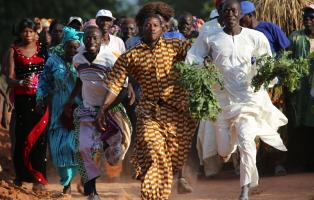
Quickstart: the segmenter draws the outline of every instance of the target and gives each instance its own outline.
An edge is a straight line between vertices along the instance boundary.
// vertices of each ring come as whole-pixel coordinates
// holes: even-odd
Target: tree
[[[94,18],[97,11],[102,8],[113,10],[115,15],[115,0],[65,0],[67,1],[59,0],[26,0],[16,1],[4,0],[0,0],[0,5],[2,5],[0,8],[0,25],[2,30],[0,40],[1,45],[0,50],[1,55],[8,48],[9,44],[13,41],[14,37],[12,33],[13,26],[18,23],[21,19],[26,18],[32,18],[36,17],[45,18],[55,18],[66,22],[70,16],[79,16],[85,19]]]

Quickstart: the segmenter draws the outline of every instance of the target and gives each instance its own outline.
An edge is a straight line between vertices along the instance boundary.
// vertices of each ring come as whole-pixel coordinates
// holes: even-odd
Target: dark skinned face
[[[249,28],[253,28],[253,25],[252,16],[248,14],[246,15],[244,15],[240,20],[240,25],[243,27]]]
[[[184,16],[186,17],[181,17],[179,20],[178,28],[181,33],[186,37],[190,35],[192,30],[193,21],[191,16]]]
[[[134,36],[135,34],[136,36],[137,31],[136,24],[132,23],[125,23],[127,24],[123,24],[121,27],[121,30],[124,37],[126,38],[130,38]]]
[[[225,27],[228,29],[232,29],[237,26],[239,25],[239,21],[240,15],[241,14],[240,7],[239,3],[238,3],[234,1],[229,1],[227,0],[224,5],[222,9],[222,13]]]
[[[83,28],[81,23],[77,20],[73,20],[69,25],[68,23],[68,26],[73,28],[77,31],[82,31]]]
[[[53,28],[55,29],[51,30],[51,37],[52,41],[55,41],[57,43],[61,43],[63,38],[64,32],[63,34],[63,30],[64,26],[62,24],[58,24]]]
[[[143,40],[148,43],[153,43],[157,41],[158,41],[162,34],[163,33],[162,26],[160,19],[152,17],[147,19],[146,19],[144,23],[143,30]]]
[[[306,10],[305,11],[303,16],[303,20],[304,26],[307,31],[314,30],[314,10],[308,9]]]
[[[110,29],[113,25],[113,20],[111,18],[102,16],[101,17],[97,17],[96,19],[96,23],[97,25],[103,33],[108,33]]]
[[[80,45],[78,41],[70,40],[71,41],[67,41],[64,46],[65,57],[69,59],[72,59],[75,54],[77,53],[77,49],[78,49]]]
[[[36,38],[37,33],[32,29],[27,27],[25,28],[21,31],[20,36],[23,41],[23,42],[27,43],[31,43],[32,42],[37,39]]]
[[[84,34],[84,43],[86,51],[91,54],[97,54],[99,52],[101,44],[101,37],[102,39],[101,32],[99,30],[95,29],[88,29]]]

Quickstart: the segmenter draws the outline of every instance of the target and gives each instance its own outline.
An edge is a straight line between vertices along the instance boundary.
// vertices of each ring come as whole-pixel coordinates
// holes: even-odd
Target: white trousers
[[[244,115],[237,118],[236,122],[232,122],[221,118],[218,118],[215,124],[215,129],[218,154],[223,157],[229,156],[231,154],[235,151],[237,146],[238,146],[240,153],[240,187],[249,184],[253,187],[258,185],[258,171],[256,165],[256,148],[255,139],[256,135],[254,129],[257,125],[255,117],[248,115]]]
[[[210,176],[215,175],[219,173],[222,167],[222,164],[217,154],[216,139],[215,131],[214,122],[208,120],[206,121],[200,121],[200,122],[197,135],[197,143],[196,145],[199,158],[200,162],[200,165],[204,166],[204,170],[205,176]]]

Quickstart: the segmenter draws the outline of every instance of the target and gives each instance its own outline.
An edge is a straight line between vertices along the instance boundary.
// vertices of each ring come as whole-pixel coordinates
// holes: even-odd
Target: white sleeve
[[[185,61],[190,64],[194,63],[201,64],[203,63],[204,59],[204,57],[208,56],[209,52],[209,45],[207,41],[207,34],[204,33],[199,35],[196,40],[192,45],[192,46],[188,52]]]
[[[120,38],[120,48],[121,54],[122,54],[126,52],[126,48],[124,43]]]
[[[272,53],[270,45],[268,40],[264,34],[263,33],[259,33],[256,38],[256,43],[254,52],[254,56],[258,57],[262,56],[266,54],[272,56]]]
[[[121,54],[122,54],[126,52],[126,48],[124,43],[122,39],[119,38],[120,48]],[[126,77],[125,82],[123,86],[123,87],[127,88],[128,86],[129,81],[129,77]]]

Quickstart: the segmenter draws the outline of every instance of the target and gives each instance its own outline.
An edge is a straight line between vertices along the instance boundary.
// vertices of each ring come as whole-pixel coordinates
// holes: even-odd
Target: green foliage
[[[114,12],[112,13],[118,15],[115,8],[116,4],[115,0],[52,0],[47,0],[43,1],[39,0],[22,0],[16,1],[4,0],[0,0],[0,27],[1,25],[0,40],[1,45],[0,48],[0,54],[7,50],[9,45],[11,44],[14,39],[12,32],[13,26],[18,23],[21,19],[26,18],[32,18],[36,17],[43,18],[53,18],[58,19],[66,23],[70,16],[81,16],[84,20],[96,17],[95,16],[97,11],[102,8],[110,9]]]
[[[81,16],[84,20],[94,18],[97,11],[102,8],[110,9],[116,17],[128,15],[134,16],[138,8],[145,3],[150,2],[147,0],[138,0],[138,5],[132,5],[131,1],[119,0],[43,0],[0,0],[0,24],[1,28],[0,37],[0,56],[6,51],[14,39],[12,32],[13,25],[18,23],[22,19],[27,17],[32,18],[36,17],[43,18],[54,18],[66,22],[70,16]],[[187,11],[199,17],[208,18],[210,8],[214,8],[213,0],[203,0],[192,2],[189,0],[163,0],[175,8],[177,15],[181,14],[183,11]]]
[[[220,108],[218,103],[213,92],[213,87],[219,84],[222,88],[221,74],[216,70],[215,65],[211,64],[207,67],[199,65],[194,64],[190,65],[183,62],[175,64],[175,68],[179,71],[181,75],[178,84],[186,90],[188,91],[189,95],[189,108],[192,115],[194,119],[201,120],[216,120],[217,116],[220,111]]]
[[[291,92],[295,91],[298,87],[301,78],[309,74],[309,65],[310,59],[314,56],[310,56],[306,58],[293,59],[290,57],[291,53],[290,50],[282,53],[278,58],[265,55],[258,58],[256,62],[258,67],[257,74],[253,77],[252,82],[252,86],[255,87],[255,91],[258,91],[263,84],[266,89],[272,80],[276,77],[280,80],[278,84],[285,87]]]

